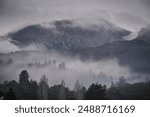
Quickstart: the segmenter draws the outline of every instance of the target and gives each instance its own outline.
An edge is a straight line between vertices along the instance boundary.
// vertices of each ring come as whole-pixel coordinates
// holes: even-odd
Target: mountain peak
[[[33,43],[45,45],[46,48],[51,49],[74,49],[79,48],[94,47],[99,46],[103,44],[115,41],[122,40],[123,40],[123,37],[128,35],[130,32],[122,28],[115,26],[117,25],[112,24],[107,21],[103,20],[99,23],[102,25],[91,25],[87,27],[83,27],[83,26],[78,24],[73,20],[59,20],[61,21],[47,22],[40,24],[28,26],[23,29],[9,35],[9,36],[12,40],[13,43],[18,45],[21,46],[27,46]]]
[[[73,21],[69,20],[55,20],[57,21],[49,22],[45,22],[40,24],[36,24],[39,26],[43,28],[50,29],[52,29],[58,27],[72,26],[73,26]]]
[[[54,25],[57,26],[68,26],[73,25],[73,21],[69,20],[56,20],[58,21],[54,21]]]

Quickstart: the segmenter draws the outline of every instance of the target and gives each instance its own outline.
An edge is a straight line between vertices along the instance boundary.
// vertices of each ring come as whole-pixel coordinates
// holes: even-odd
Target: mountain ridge
[[[137,39],[142,40],[148,43],[150,43],[150,23],[147,27],[143,28],[139,31]]]
[[[82,26],[74,24],[74,22],[73,21],[65,20],[59,20],[61,21],[56,21],[49,25],[53,25],[55,27],[49,28],[44,28],[42,24],[35,25],[31,25],[24,28],[14,33],[11,33],[7,36],[10,37],[12,39],[12,43],[13,43],[19,46],[27,46],[32,43],[41,43],[45,45],[47,49],[65,49],[63,50],[80,48],[90,47],[94,47],[107,43],[114,41],[123,40],[123,37],[129,34],[130,32],[113,24],[109,23],[106,21],[107,26],[105,28],[105,24],[98,27],[94,27],[83,28]]]

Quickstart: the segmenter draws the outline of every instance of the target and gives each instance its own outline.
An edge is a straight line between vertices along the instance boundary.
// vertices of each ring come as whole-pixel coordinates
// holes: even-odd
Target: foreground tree
[[[86,93],[86,88],[82,86],[82,85],[79,81],[78,79],[76,83],[75,84],[74,92],[75,90],[75,96],[77,100],[81,100],[84,99],[85,91]]]
[[[29,86],[29,75],[27,71],[25,70],[24,69],[21,73],[20,75],[19,73],[19,81],[20,85],[25,86]]]
[[[38,96],[40,100],[48,100],[48,91],[49,87],[48,84],[48,80],[45,75],[40,79],[40,82],[38,88]]]
[[[66,98],[65,85],[65,83],[63,79],[60,86],[59,95],[59,100],[65,100]]]
[[[16,98],[15,94],[12,88],[11,89],[10,87],[9,92],[8,91],[4,97],[4,100],[15,100]]]
[[[104,85],[103,87],[101,84],[95,83],[97,84],[92,84],[88,89],[85,94],[85,99],[88,100],[105,100],[106,98],[106,86]]]

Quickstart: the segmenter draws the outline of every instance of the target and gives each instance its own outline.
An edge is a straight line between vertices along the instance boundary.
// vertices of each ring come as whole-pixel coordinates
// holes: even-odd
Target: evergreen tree
[[[38,95],[40,100],[48,100],[48,91],[49,87],[48,84],[48,80],[45,75],[40,79],[40,82],[38,88]]]
[[[86,92],[85,97],[86,100],[102,100],[106,99],[106,86],[102,86],[101,84],[95,83],[97,84],[92,84],[88,89]]]
[[[29,75],[27,71],[25,70],[23,70],[19,76],[19,81],[20,85],[24,86],[28,86],[29,84]]]
[[[65,85],[65,84],[64,80],[62,80],[61,84],[60,87],[61,85],[59,92],[59,99],[61,100],[65,100],[66,98]]]
[[[12,88],[11,89],[10,87],[9,92],[8,91],[4,97],[4,100],[15,100],[16,98],[15,94]]]
[[[84,95],[86,90],[85,87],[83,87],[81,83],[80,83],[78,79],[77,82],[75,84],[75,89],[74,87],[75,95],[76,99],[79,100],[84,99]]]

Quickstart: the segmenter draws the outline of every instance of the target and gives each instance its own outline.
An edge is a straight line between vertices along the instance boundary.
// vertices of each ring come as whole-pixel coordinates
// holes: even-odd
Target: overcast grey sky
[[[0,35],[3,35],[22,27],[28,25],[42,22],[46,21],[50,21],[62,19],[84,19],[83,21],[93,22],[98,23],[99,18],[104,18],[111,22],[112,22],[127,29],[132,31],[136,31],[150,23],[150,0],[0,0]]]

